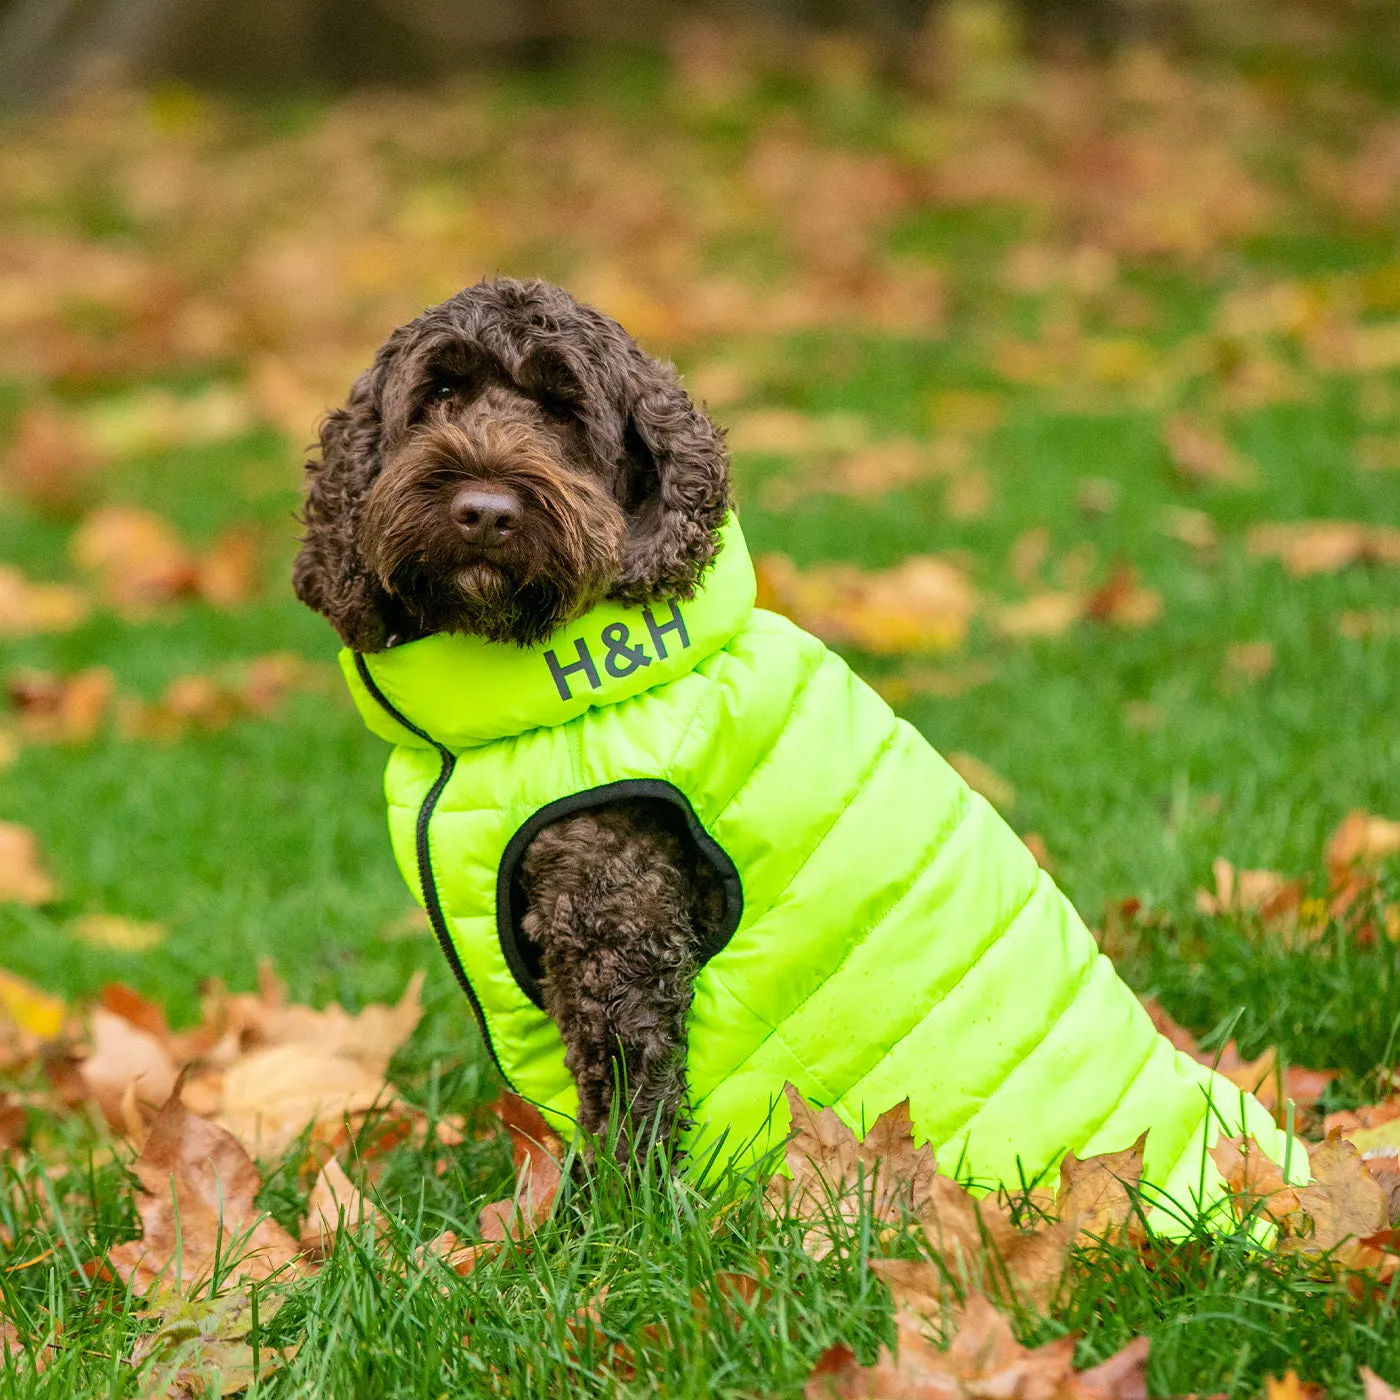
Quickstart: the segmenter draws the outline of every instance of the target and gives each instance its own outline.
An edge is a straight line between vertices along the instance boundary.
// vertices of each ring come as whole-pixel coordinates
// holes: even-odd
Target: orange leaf
[[[11,902],[34,906],[50,903],[58,897],[58,887],[41,862],[37,839],[29,828],[0,820],[0,903]]]

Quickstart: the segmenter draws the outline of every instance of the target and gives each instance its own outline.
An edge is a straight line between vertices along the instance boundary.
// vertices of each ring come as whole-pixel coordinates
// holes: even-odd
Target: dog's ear
[[[302,547],[293,566],[293,583],[298,599],[328,619],[346,645],[360,652],[383,649],[392,631],[396,608],[364,561],[357,540],[358,524],[368,491],[380,469],[380,401],[386,361],[383,357],[354,384],[346,406],[328,413],[320,429],[321,460],[306,463],[308,490],[302,514]]]
[[[730,510],[728,457],[721,431],[690,401],[672,365],[641,356],[628,378],[632,395],[624,435],[624,447],[628,460],[629,532],[615,596],[634,602],[693,596],[699,579],[717,552],[716,531]]]

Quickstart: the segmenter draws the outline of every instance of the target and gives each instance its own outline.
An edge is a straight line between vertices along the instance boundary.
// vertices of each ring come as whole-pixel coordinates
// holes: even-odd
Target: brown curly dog
[[[728,463],[721,433],[683,392],[673,367],[648,356],[617,323],[547,283],[499,280],[473,285],[394,332],[321,430],[321,459],[308,463],[303,545],[293,572],[297,597],[328,619],[348,646],[364,653],[447,630],[526,647],[608,598],[640,604],[690,598],[716,551],[716,531],[730,507]],[[698,958],[723,916],[724,896],[712,864],[701,857],[680,813],[664,800],[636,797],[563,818],[537,832],[520,864],[514,899],[521,935],[538,953],[546,1009],[559,1027],[579,1093],[579,1125],[590,1135],[614,1131],[623,1161],[670,1143],[685,1123],[686,1020]],[[610,1123],[615,1083],[626,1085],[625,1111]]]

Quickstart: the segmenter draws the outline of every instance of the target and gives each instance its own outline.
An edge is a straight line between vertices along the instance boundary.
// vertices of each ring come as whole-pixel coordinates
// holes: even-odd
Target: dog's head
[[[321,460],[309,464],[303,542],[293,575],[298,598],[328,618],[347,645],[364,652],[432,632],[453,631],[529,646],[606,597],[637,603],[691,596],[717,548],[716,531],[730,507],[727,460],[721,434],[689,400],[671,366],[648,356],[616,322],[547,283],[499,280],[470,287],[393,333],[355,384],[346,406],[329,414],[321,430]]]

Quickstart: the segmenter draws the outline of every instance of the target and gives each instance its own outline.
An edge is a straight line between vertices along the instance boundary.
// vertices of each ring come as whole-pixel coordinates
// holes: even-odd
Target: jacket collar
[[[437,634],[380,653],[360,654],[344,648],[339,660],[362,718],[372,731],[396,744],[461,750],[535,729],[560,725],[595,707],[613,704],[685,675],[726,644],[744,627],[753,609],[756,590],[754,570],[736,517],[732,513],[720,533],[720,549],[693,600],[640,607],[605,602],[533,647],[521,648],[454,634]]]

